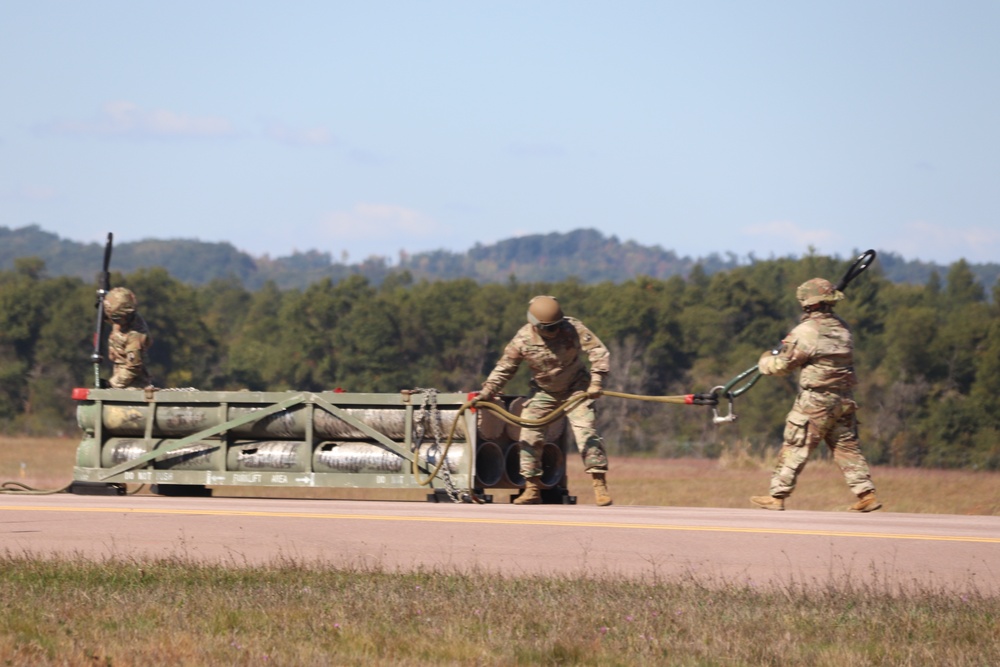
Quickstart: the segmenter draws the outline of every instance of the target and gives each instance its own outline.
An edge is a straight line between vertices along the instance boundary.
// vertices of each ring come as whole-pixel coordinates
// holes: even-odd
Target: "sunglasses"
[[[541,331],[549,333],[558,330],[562,325],[563,321],[562,320],[553,323],[541,324],[535,326]]]

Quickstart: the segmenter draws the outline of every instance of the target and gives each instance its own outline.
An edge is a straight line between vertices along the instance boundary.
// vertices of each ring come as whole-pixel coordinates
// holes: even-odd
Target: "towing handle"
[[[857,257],[853,264],[849,267],[847,271],[836,286],[836,290],[841,291],[852,281],[867,269],[876,258],[877,254],[874,249],[869,249]]]

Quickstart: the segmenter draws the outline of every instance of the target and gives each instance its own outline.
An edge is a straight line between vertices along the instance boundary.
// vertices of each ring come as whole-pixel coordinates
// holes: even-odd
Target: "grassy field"
[[[51,560],[0,550],[0,665],[397,665],[419,667],[437,665],[725,665],[729,666],[1000,665],[1000,599],[969,587],[958,590],[912,586],[865,588],[849,580],[832,580],[819,588],[782,584],[759,588],[743,583],[693,579],[624,581],[603,577],[499,577],[495,574],[428,571],[404,574],[375,568],[334,569],[285,559],[262,567],[233,568],[226,564],[191,563],[171,553],[152,561]],[[654,460],[612,457],[611,489],[618,504],[749,508],[746,497],[766,490],[771,462],[735,451],[718,460]],[[878,468],[872,473],[889,511],[1000,515],[1000,474]],[[70,482],[76,439],[0,439],[0,481],[14,481],[42,489],[59,488]],[[818,459],[806,471],[789,508],[842,511],[852,498],[834,464]],[[576,456],[569,463],[570,490],[584,503],[593,503],[589,483]],[[496,502],[505,502],[510,490],[495,490]]]
[[[749,508],[749,495],[766,494],[774,461],[736,450],[725,453],[720,459],[660,459],[612,457],[608,480],[616,505]],[[871,472],[886,511],[970,515],[1000,515],[1000,473],[968,471],[877,467]],[[0,482],[18,481],[39,489],[61,488],[70,482],[78,440],[72,439],[0,438]],[[831,460],[817,456],[800,476],[799,487],[787,504],[789,510],[843,511],[854,500],[839,470]],[[255,488],[251,489],[216,489],[216,495],[235,495],[391,499],[423,501],[426,491],[385,492],[366,490],[274,490]],[[584,473],[579,457],[571,456],[568,461],[569,490],[581,504],[593,504],[593,497],[589,479]],[[508,489],[489,490],[498,502],[506,502],[513,491]]]
[[[6,665],[405,665],[572,665],[597,666],[672,665],[806,665],[810,666],[913,665],[983,666],[1000,664],[1000,599],[978,595],[974,590],[951,591],[915,588],[887,594],[833,581],[823,590],[790,588],[758,590],[742,585],[706,586],[697,580],[629,582],[597,578],[503,578],[429,571],[403,574],[371,570],[334,570],[288,562],[242,570],[166,559],[151,563],[47,561],[0,556],[0,660]]]

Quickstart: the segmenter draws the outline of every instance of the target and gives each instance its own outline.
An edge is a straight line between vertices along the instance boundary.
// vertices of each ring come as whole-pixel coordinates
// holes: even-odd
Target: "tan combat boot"
[[[592,473],[593,482],[593,486],[595,494],[595,502],[597,506],[609,506],[613,502],[608,490],[607,486],[605,473]]]
[[[784,499],[771,496],[754,496],[750,498],[752,503],[762,508],[770,510],[783,511],[784,509]]]
[[[847,509],[853,512],[869,512],[877,510],[881,508],[882,504],[877,498],[874,491],[867,491],[859,496],[859,500]]]
[[[526,480],[525,488],[522,494],[517,497],[513,502],[517,505],[525,505],[542,504],[541,492],[540,477],[528,477]]]

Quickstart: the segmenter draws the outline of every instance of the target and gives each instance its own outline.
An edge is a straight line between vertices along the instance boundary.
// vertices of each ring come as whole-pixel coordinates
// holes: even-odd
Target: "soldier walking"
[[[860,449],[853,388],[857,383],[853,362],[853,337],[848,325],[833,312],[833,305],[845,296],[824,278],[814,278],[799,286],[796,295],[803,311],[800,323],[787,336],[779,349],[763,353],[758,363],[761,374],[783,376],[800,369],[799,382],[800,392],[787,418],[779,461],[770,482],[770,496],[751,496],[751,503],[766,509],[783,511],[785,499],[791,495],[812,451],[822,442],[826,442],[848,485],[859,499],[847,509],[856,512],[870,512],[883,507],[876,497],[867,462]]]

